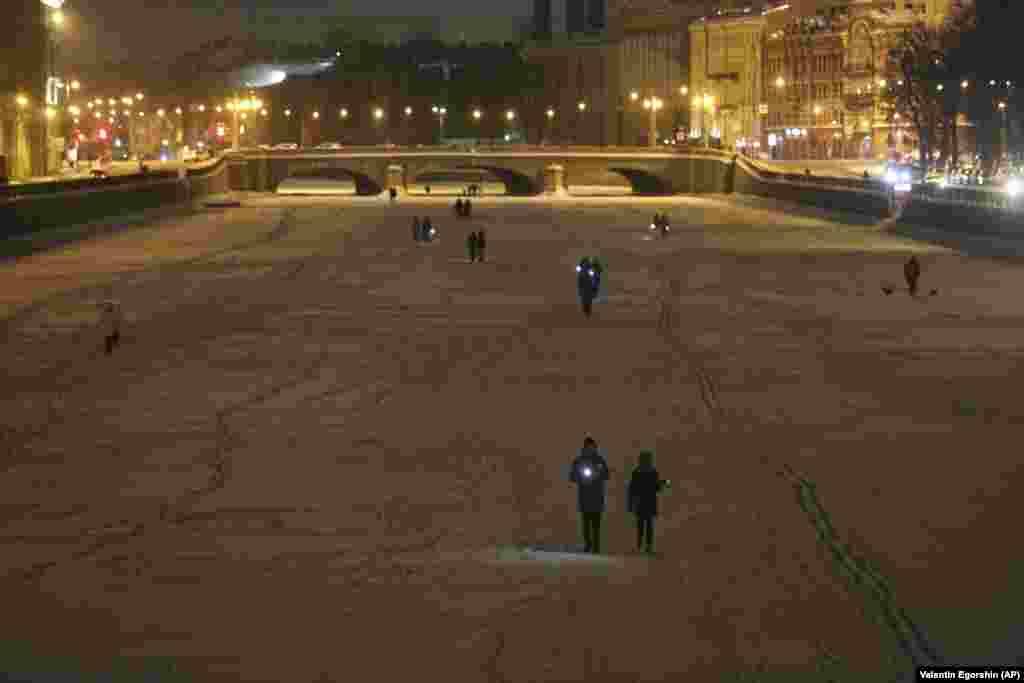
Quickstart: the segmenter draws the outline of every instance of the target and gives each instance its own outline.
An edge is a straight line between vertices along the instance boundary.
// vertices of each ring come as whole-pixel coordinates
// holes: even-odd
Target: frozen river
[[[1023,329],[1020,297],[1024,276],[1017,259],[988,260],[992,245],[890,223],[876,224],[783,204],[723,198],[476,199],[472,220],[453,218],[449,198],[251,197],[238,209],[173,216],[0,266],[0,312],[4,313],[0,530],[0,637],[24,670],[44,671],[58,654],[83,671],[109,671],[118,657],[140,667],[165,657],[190,681],[445,680],[569,681],[724,680],[763,671],[789,681],[821,681],[817,666],[832,666],[842,680],[880,681],[897,646],[891,632],[871,621],[871,601],[846,586],[781,471],[787,464],[811,483],[849,553],[868,560],[906,611],[950,659],[977,661],[1010,632],[1024,602],[1017,590],[1024,549],[997,540],[1017,535]],[[602,559],[579,556],[575,494],[563,473],[588,433],[596,438],[612,468]],[[656,523],[657,558],[636,555],[633,524],[623,504],[625,481],[643,447],[674,486]],[[608,266],[609,297],[587,321],[576,303],[573,266],[582,255],[599,255]],[[96,325],[99,300],[119,300],[127,317],[121,347],[107,357]],[[680,282],[679,325],[670,333],[658,332],[656,294],[665,278]],[[922,260],[924,297],[912,299],[902,288],[902,263],[912,251]],[[442,237],[428,246],[411,241],[412,216],[430,215]],[[488,232],[487,263],[468,263],[464,237],[481,227]],[[673,233],[656,241],[646,228],[654,211],[668,211]]]

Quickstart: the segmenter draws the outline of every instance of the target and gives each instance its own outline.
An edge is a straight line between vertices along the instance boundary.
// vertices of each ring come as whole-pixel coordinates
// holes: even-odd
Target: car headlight
[[[656,229],[656,225],[653,223],[651,223],[650,228],[651,230],[655,230]]]
[[[595,275],[595,271],[592,269],[588,271],[590,276],[594,276]]]
[[[582,271],[582,267],[578,265],[576,267],[576,271],[577,273],[581,273]]]
[[[588,478],[592,476],[592,472],[591,468],[587,467],[582,468],[582,473],[584,477]]]

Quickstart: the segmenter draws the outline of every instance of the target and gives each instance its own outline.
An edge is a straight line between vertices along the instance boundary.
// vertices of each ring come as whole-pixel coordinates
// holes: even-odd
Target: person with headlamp
[[[590,257],[585,257],[576,265],[577,281],[577,288],[584,315],[589,318],[592,312],[592,307],[593,301],[597,294],[599,281],[597,277],[597,272],[593,267]]]
[[[591,553],[600,553],[601,523],[605,505],[605,492],[610,473],[606,460],[598,451],[596,441],[588,435],[579,455],[572,462],[568,480],[578,486],[578,504],[582,521],[584,552]]]

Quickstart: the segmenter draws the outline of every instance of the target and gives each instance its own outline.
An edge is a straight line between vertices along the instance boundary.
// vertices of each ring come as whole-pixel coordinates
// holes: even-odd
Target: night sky
[[[512,0],[508,2],[481,2],[477,0],[377,0],[371,4],[331,0],[66,0],[67,26],[64,59],[85,65],[130,59],[171,56],[187,51],[206,41],[230,35],[254,35],[263,38],[316,42],[325,28],[345,15],[420,16],[428,13],[442,16],[442,37],[453,40],[465,32],[469,41],[515,39],[523,22],[531,13],[531,0]],[[284,20],[273,23],[273,16]]]

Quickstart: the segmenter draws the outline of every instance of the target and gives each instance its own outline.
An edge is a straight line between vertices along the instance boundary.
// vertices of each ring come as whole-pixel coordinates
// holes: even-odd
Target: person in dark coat
[[[592,304],[596,294],[596,289],[592,272],[592,266],[589,258],[583,258],[577,267],[577,285],[578,293],[584,315],[589,318],[592,312]]]
[[[486,238],[485,232],[482,228],[477,235],[477,248],[478,258],[480,262],[485,262]]]
[[[639,456],[638,466],[633,471],[628,487],[627,508],[637,517],[637,551],[645,550],[649,553],[653,552],[653,521],[657,514],[657,496],[663,489],[669,485],[668,481],[660,479],[658,472],[653,465],[653,453],[649,451],[642,451]]]
[[[412,232],[414,241],[419,242],[421,239],[421,224],[420,220],[418,216],[414,216],[412,226]]]
[[[904,269],[904,273],[910,295],[916,296],[918,286],[918,282],[921,272],[921,266],[915,255],[912,255],[909,260],[905,263]]]
[[[611,475],[606,460],[598,452],[596,440],[587,436],[580,454],[573,460],[568,480],[578,486],[578,505],[582,520],[584,552],[600,553],[601,537],[601,522],[605,507],[605,497],[606,483]]]
[[[458,198],[455,203],[455,207],[454,208],[456,217],[461,217],[463,212],[463,200],[460,198]]]
[[[472,209],[472,204],[471,200],[467,199],[464,203],[464,215],[467,217],[471,217]]]
[[[478,245],[478,237],[475,232],[471,232],[467,239],[467,247],[470,263],[477,261]]]
[[[422,224],[422,229],[421,229],[423,241],[431,242],[433,235],[433,228],[431,220],[429,217],[425,217]]]

